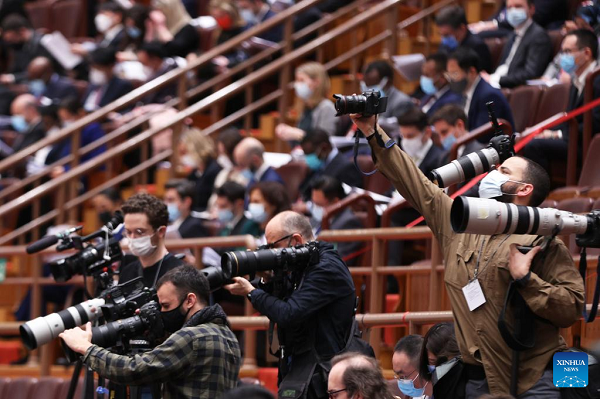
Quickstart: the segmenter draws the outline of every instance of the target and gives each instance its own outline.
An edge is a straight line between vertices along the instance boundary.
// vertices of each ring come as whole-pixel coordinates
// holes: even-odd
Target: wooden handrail
[[[590,110],[585,113],[583,118],[582,147],[582,164],[585,159],[593,135],[598,132],[593,132],[593,110]],[[584,105],[594,100],[594,81],[597,76],[600,75],[600,66],[599,66],[586,76],[584,91]]]
[[[325,209],[321,225],[321,229],[325,230],[329,229],[329,220],[348,207],[361,202],[364,201],[368,203],[368,207],[367,211],[368,215],[367,220],[367,226],[374,227],[376,222],[375,201],[369,194],[365,193],[361,194],[353,194],[333,204]]]
[[[281,12],[263,23],[259,24],[244,32],[204,53],[184,68],[178,68],[143,85],[115,101],[79,120],[51,137],[46,138],[5,159],[0,162],[0,173],[24,160],[28,156],[49,145],[53,144],[73,135],[88,124],[105,119],[109,114],[134,103],[150,93],[175,82],[181,78],[185,78],[187,73],[196,70],[216,57],[228,52],[237,47],[243,42],[259,34],[263,33],[321,2],[323,0],[305,0]]]

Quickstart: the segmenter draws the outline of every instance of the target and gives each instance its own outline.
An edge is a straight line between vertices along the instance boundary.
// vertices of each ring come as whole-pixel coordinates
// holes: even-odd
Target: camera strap
[[[369,172],[364,172],[360,167],[357,160],[358,158],[358,152],[359,146],[360,134],[364,134],[361,130],[357,128],[355,132],[355,140],[353,148],[354,165],[358,170],[361,173],[366,176],[371,176],[379,170],[376,168]],[[386,149],[390,148],[397,143],[394,139],[389,139],[385,144],[381,139],[377,131],[377,126],[375,122],[374,128],[377,141]]]
[[[587,302],[585,290],[584,291],[584,299],[583,316],[586,322],[589,323],[594,321],[597,313],[600,296],[600,255],[597,262],[596,277],[596,283],[593,296],[592,303],[592,309],[588,315],[587,308]],[[585,285],[587,270],[587,260],[586,247],[582,247],[580,258],[579,271]]]

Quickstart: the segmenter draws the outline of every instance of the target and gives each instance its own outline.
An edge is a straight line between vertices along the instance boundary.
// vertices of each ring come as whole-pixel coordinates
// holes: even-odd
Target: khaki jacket
[[[389,137],[379,127],[377,132],[369,138],[376,166],[388,178],[403,197],[422,214],[439,242],[444,256],[445,266],[445,282],[452,308],[457,339],[463,359],[466,363],[484,367],[491,394],[509,394],[512,358],[512,350],[505,343],[500,334],[497,324],[511,278],[508,265],[511,242],[523,245],[539,244],[542,240],[532,235],[503,235],[487,236],[455,233],[451,228],[450,211],[453,200],[423,174],[397,144],[386,150],[384,143],[388,143]],[[530,281],[518,290],[536,317],[535,324],[535,348],[520,353],[518,394],[527,391],[539,380],[555,352],[565,349],[566,345],[559,333],[559,327],[569,327],[581,317],[584,301],[584,289],[583,280],[575,268],[572,257],[562,241],[555,239],[550,246],[543,266],[533,261]],[[487,302],[470,312],[462,289],[473,277],[478,259],[480,263],[477,277]],[[506,320],[512,320],[510,309]]]

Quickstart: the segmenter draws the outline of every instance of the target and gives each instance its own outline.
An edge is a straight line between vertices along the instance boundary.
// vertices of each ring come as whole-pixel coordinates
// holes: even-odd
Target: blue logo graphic
[[[577,387],[579,388],[588,386],[588,354],[581,352],[558,352],[554,354],[553,361],[553,374],[554,386],[562,388]]]

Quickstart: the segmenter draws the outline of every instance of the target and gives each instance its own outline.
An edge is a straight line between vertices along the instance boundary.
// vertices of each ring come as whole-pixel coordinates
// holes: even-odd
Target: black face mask
[[[450,90],[454,92],[459,94],[463,94],[466,88],[468,83],[466,77],[461,80],[457,81],[451,81],[449,82],[449,86]]]
[[[18,42],[14,42],[6,43],[9,48],[13,50],[20,50],[24,47],[25,43],[26,42],[19,41]]]
[[[106,211],[98,214],[99,220],[101,221],[102,225],[106,225],[110,221],[112,217],[112,213],[108,211]]]
[[[187,316],[191,308],[183,315],[180,310],[181,306],[185,301],[185,298],[177,307],[169,311],[161,312],[161,315],[164,327],[164,330],[170,333],[174,333],[183,327]]]

